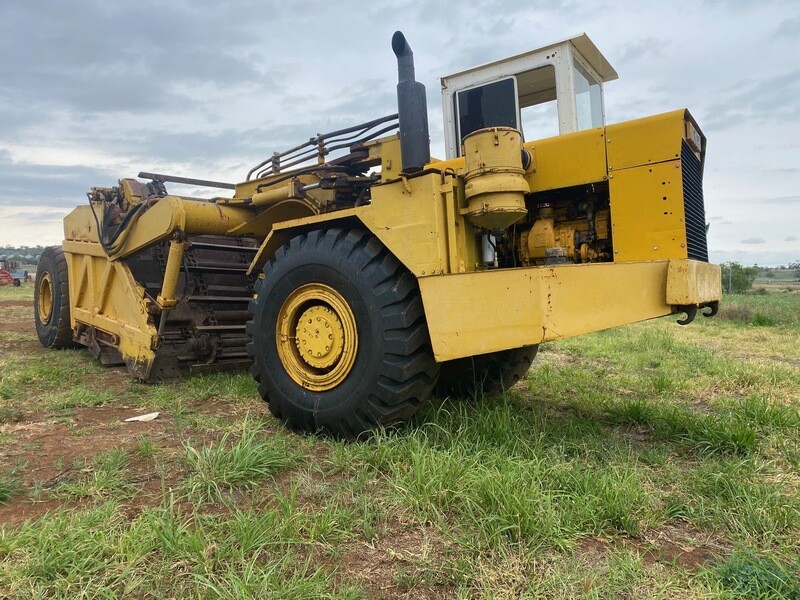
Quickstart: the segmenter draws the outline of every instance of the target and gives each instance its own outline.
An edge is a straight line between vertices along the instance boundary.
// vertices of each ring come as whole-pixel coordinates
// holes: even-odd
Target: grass
[[[269,417],[248,374],[216,374],[147,387],[99,366],[83,351],[31,353],[9,338],[0,358],[0,422],[4,452],[0,465],[0,515],[30,514],[0,524],[0,597],[377,598],[385,597],[800,598],[800,294],[727,296],[719,316],[679,328],[671,317],[545,345],[524,380],[507,393],[463,402],[435,400],[407,426],[357,445],[293,434]],[[151,423],[127,424],[122,417],[158,409],[162,415]]]
[[[16,480],[7,476],[0,476],[0,504],[4,503],[11,499],[18,489],[18,484]]]
[[[260,430],[246,417],[241,425],[238,440],[230,441],[234,431],[227,431],[217,443],[206,444],[196,449],[190,441],[183,444],[186,463],[190,473],[186,485],[190,497],[202,502],[209,502],[222,499],[224,492],[239,488],[252,488],[278,471],[296,464],[301,456],[285,436],[275,436]]]
[[[115,497],[131,497],[135,490],[128,480],[126,470],[126,452],[118,448],[97,455],[90,463],[78,463],[75,467],[76,475],[67,479],[54,488],[51,493],[54,497],[70,500],[78,500],[87,499],[94,500]]]
[[[751,599],[786,598],[800,598],[800,560],[791,565],[769,556],[760,556],[752,551],[738,552],[716,567],[714,574],[720,586],[736,597]]]
[[[719,319],[756,326],[789,328],[794,329],[800,328],[800,293],[785,293],[759,294],[735,294],[725,296],[719,315]]]

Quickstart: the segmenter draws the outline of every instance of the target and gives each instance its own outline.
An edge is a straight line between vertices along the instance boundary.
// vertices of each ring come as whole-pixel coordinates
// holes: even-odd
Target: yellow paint
[[[673,160],[680,158],[681,144],[685,134],[684,121],[688,114],[684,109],[606,126],[606,141],[609,172],[614,172],[623,169]]]
[[[99,243],[67,240],[62,245],[67,263],[70,294],[71,325],[74,330],[80,322],[112,334],[118,342],[118,348],[124,359],[131,364],[143,365],[146,370],[154,359],[157,341],[156,330],[153,324],[144,290],[134,279],[128,267],[122,261],[109,261]]]
[[[46,272],[40,277],[37,302],[37,309],[40,322],[44,324],[48,323],[52,315],[53,303],[53,287],[50,273]]]
[[[719,301],[722,295],[721,272],[721,266],[693,260],[671,260],[669,263],[667,283],[667,303],[674,305],[688,305]]]
[[[494,127],[473,132],[464,139],[464,154],[466,162],[466,171],[464,176],[467,205],[463,212],[474,225],[491,231],[504,230],[527,214],[524,196],[530,190],[523,176],[524,172],[521,159],[521,134],[515,129],[504,127]]]
[[[523,147],[532,155],[532,162],[526,173],[526,178],[532,192],[537,192],[605,181],[607,177],[604,131],[601,127],[525,143]]]
[[[181,240],[175,239],[171,241],[166,265],[164,279],[161,291],[157,298],[157,302],[162,309],[173,308],[176,304],[175,292],[182,264],[185,247],[185,242]]]
[[[437,173],[425,173],[419,176],[372,187],[372,205],[354,211],[354,215],[392,251],[402,263],[416,275],[421,276],[450,272],[449,255],[446,233],[447,210],[444,204],[447,196],[442,193],[444,183],[441,175]]]
[[[277,353],[286,373],[299,385],[309,390],[318,392],[333,389],[343,382],[350,373],[355,362],[358,345],[358,335],[355,318],[349,305],[339,292],[324,284],[313,283],[301,286],[289,295],[279,310],[275,334]]]
[[[388,137],[368,142],[364,145],[368,148],[370,158],[381,165],[380,181],[384,183],[390,180],[398,178],[402,169],[401,144],[400,146],[399,133]]]
[[[300,187],[319,181],[314,175],[301,175],[297,182],[279,181],[277,176],[238,185],[234,199],[206,202],[169,195],[153,202],[112,250],[110,259],[98,242],[96,223],[88,205],[74,210],[64,221],[73,325],[86,324],[116,336],[120,352],[129,363],[151,365],[158,343],[153,314],[174,304],[174,289],[180,267],[181,242],[173,241],[158,307],[145,294],[121,259],[181,233],[250,236],[264,240],[249,269],[254,273],[295,235],[321,227],[360,227],[372,233],[418,278],[436,359],[446,360],[529,345],[669,314],[678,306],[709,303],[721,299],[719,267],[687,260],[680,148],[685,136],[704,147],[702,134],[683,125],[689,113],[681,111],[522,144],[532,157],[529,167],[523,171],[518,140],[506,148],[496,131],[476,136],[480,143],[467,146],[467,158],[431,162],[428,170],[409,176],[400,173],[400,143],[396,135],[366,144],[369,164],[382,167],[380,182],[372,186],[370,205],[320,214],[333,192],[319,190],[304,197]],[[481,271],[474,222],[500,227],[524,217],[522,195],[591,184],[609,188],[614,262]],[[282,363],[294,380],[310,390],[332,389],[350,374],[357,349],[357,332],[351,310],[336,291],[316,284],[311,288],[302,288],[285,303],[275,333]],[[565,246],[571,255],[589,256],[591,248],[574,248],[574,231],[587,231],[582,221],[553,222],[545,217],[536,222],[522,243],[534,260],[541,260],[547,247]],[[598,212],[598,237],[607,237],[606,213]],[[125,188],[127,202],[137,202],[130,185]]]
[[[241,225],[252,220],[254,213],[250,210],[239,207],[221,205],[216,203],[185,199],[177,196],[164,196],[141,215],[130,229],[130,233],[114,249],[113,258],[117,259],[127,257],[155,244],[169,239],[176,230],[188,235],[208,234],[213,235],[226,235],[230,231],[236,229],[240,235],[258,234],[254,231],[241,231]]]
[[[356,209],[349,209],[321,215],[306,216],[275,223],[269,230],[248,269],[248,274],[252,274],[261,270],[266,263],[280,247],[289,242],[292,237],[319,227],[323,225],[336,226],[358,225],[358,221],[355,217]]]
[[[636,167],[614,172],[610,181],[612,236],[616,262],[652,260],[687,257],[686,237],[681,160],[672,161]]]
[[[684,290],[680,304],[704,303],[722,297],[717,267],[683,259],[620,264],[604,263],[511,269],[423,278],[419,280],[429,330],[436,359],[442,361],[524,346],[583,334],[625,324],[667,315],[673,312],[672,297],[668,297],[667,288]]]

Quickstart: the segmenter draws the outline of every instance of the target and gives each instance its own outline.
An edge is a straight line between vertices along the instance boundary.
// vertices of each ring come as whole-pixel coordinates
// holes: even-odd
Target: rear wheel
[[[259,390],[274,415],[297,429],[313,432],[321,430],[338,437],[354,438],[378,427],[396,424],[410,418],[431,394],[440,369],[433,356],[416,279],[376,238],[360,230],[333,229],[314,231],[297,237],[277,252],[275,259],[266,265],[254,289],[248,333],[253,337],[247,349],[254,362],[251,372],[259,383]]]
[[[37,268],[34,292],[34,306],[35,324],[38,337],[43,346],[57,349],[78,346],[73,340],[73,333],[70,321],[69,289],[67,264],[62,250],[58,247],[47,247],[40,257]]]
[[[435,391],[437,395],[459,398],[477,397],[501,392],[510,388],[523,378],[530,367],[538,349],[538,344],[525,347],[458,359],[442,363],[440,377]]]

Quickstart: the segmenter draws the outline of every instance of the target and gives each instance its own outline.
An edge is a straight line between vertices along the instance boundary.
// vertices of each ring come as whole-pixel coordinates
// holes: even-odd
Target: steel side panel
[[[526,173],[525,177],[529,184],[531,192],[536,192],[598,182],[607,180],[606,153],[604,128],[601,127],[534,141],[522,145],[531,153],[533,163]]]
[[[99,243],[65,241],[63,247],[68,266],[71,317],[73,330],[81,323],[117,336],[118,348],[124,359],[140,363],[150,363],[154,358],[153,349],[156,338],[155,326],[150,322],[143,288],[136,283],[127,265],[119,261],[112,262],[105,256]]]
[[[444,273],[450,270],[448,248],[445,199],[443,192],[442,177],[437,173],[372,187],[372,204],[356,214],[367,228],[417,277]]]
[[[686,109],[681,109],[666,113],[606,126],[605,130],[607,151],[608,169],[613,172],[623,169],[666,161],[680,158],[681,147]]]
[[[667,274],[669,261],[614,264],[570,265],[491,271],[420,278],[419,282],[436,361],[443,361],[565,338],[670,314],[673,308],[667,302]]]
[[[610,183],[610,201],[614,262],[645,261],[687,257],[685,213],[681,164],[680,159],[667,162],[641,166],[612,173]]]
[[[66,240],[78,240],[99,243],[96,221],[88,204],[76,207],[63,219],[64,236]],[[98,220],[102,220],[103,216],[103,207],[96,207]]]

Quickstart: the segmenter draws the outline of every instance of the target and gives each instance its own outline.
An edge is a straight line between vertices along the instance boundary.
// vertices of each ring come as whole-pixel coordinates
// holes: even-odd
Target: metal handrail
[[[260,178],[273,174],[280,173],[282,169],[298,165],[316,158],[319,164],[324,164],[326,156],[334,151],[371,140],[378,136],[398,128],[399,124],[397,114],[392,114],[378,119],[332,132],[318,135],[311,138],[306,142],[283,152],[277,152],[254,167],[248,172],[246,180],[250,180],[254,173]],[[369,132],[377,126],[396,121],[376,131]]]

